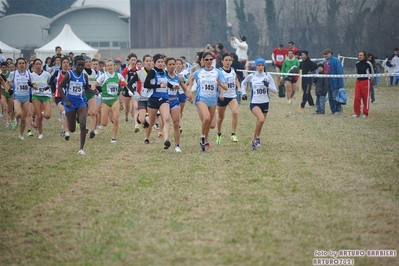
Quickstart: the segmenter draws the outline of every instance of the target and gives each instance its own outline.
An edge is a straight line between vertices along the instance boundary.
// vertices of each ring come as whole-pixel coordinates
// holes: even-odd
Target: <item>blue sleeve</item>
[[[223,83],[226,83],[226,79],[223,73],[219,70],[217,70],[218,72],[218,76],[219,80]]]

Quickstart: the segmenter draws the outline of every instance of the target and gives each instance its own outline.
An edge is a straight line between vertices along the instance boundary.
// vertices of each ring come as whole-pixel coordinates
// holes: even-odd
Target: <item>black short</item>
[[[122,96],[127,97],[131,98],[129,97],[131,97],[128,92],[129,92],[129,89],[125,87],[124,87],[122,91]]]
[[[169,98],[164,98],[150,97],[147,104],[148,108],[157,109],[159,109],[162,104],[167,103],[169,104]]]
[[[138,104],[138,110],[142,109],[147,110],[148,101],[139,101]]]
[[[261,104],[252,103],[251,102],[250,107],[251,112],[253,108],[258,107],[261,109],[262,113],[268,113],[269,106],[269,102],[265,103],[259,103]]]
[[[58,106],[59,103],[62,102],[62,98],[60,97],[55,97],[54,100],[56,105]]]
[[[217,105],[221,107],[225,107],[226,106],[234,99],[236,98],[224,98],[223,102],[218,96],[217,102]]]
[[[276,63],[275,67],[279,68],[281,72],[282,66],[283,65],[277,65]]]
[[[288,76],[284,79],[287,81],[291,82],[292,83],[296,83],[297,81],[297,76]]]

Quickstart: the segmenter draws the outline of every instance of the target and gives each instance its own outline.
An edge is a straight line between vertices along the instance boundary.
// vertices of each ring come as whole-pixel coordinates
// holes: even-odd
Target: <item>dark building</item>
[[[130,0],[131,16],[131,24],[130,28],[131,34],[131,48],[149,48],[192,47],[199,47],[204,46],[209,43],[226,40],[226,0]]]

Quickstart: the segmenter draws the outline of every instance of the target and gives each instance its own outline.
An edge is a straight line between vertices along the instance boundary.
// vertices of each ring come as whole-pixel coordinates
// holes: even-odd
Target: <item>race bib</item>
[[[201,83],[201,93],[204,94],[209,94],[207,95],[215,94],[216,89],[216,85],[214,81],[212,80],[208,80],[204,79],[200,81]]]
[[[118,91],[118,84],[116,83],[108,83],[107,86],[107,91],[108,95],[112,95],[113,96],[117,95]]]
[[[70,81],[69,90],[69,94],[72,95],[77,96],[81,96],[83,91],[83,84],[82,82]]]

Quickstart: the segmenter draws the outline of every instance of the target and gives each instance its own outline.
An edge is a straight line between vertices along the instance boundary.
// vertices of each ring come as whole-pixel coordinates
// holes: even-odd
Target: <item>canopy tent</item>
[[[72,52],[76,55],[77,54],[86,53],[87,56],[93,57],[96,52],[97,54],[98,49],[93,48],[87,44],[74,34],[74,33],[70,27],[69,24],[65,24],[63,29],[58,36],[45,45],[39,48],[35,49],[36,57],[41,59],[44,61],[46,57],[52,57],[55,53],[55,47],[59,45],[62,49],[63,53],[67,53]]]
[[[15,62],[15,58],[16,59],[21,56],[21,50],[14,48],[0,41],[0,48],[2,53],[0,55],[4,56],[6,58],[12,58]]]

